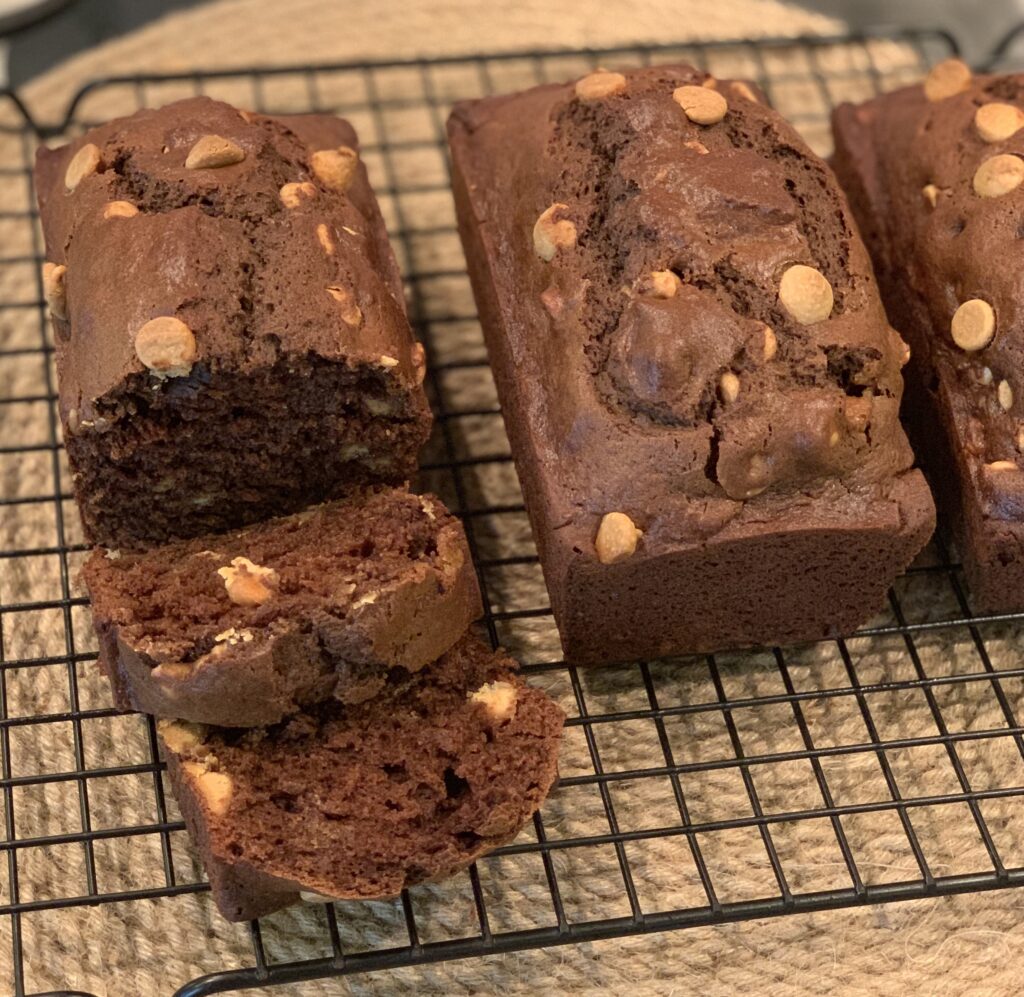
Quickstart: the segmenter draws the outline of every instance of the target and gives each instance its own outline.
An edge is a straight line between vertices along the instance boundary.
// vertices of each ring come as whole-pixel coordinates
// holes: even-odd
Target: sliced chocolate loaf
[[[308,705],[333,697],[352,704],[379,694],[392,667],[412,672],[437,658],[455,643],[481,611],[479,590],[462,526],[434,497],[413,495],[404,489],[382,488],[234,532],[171,543],[141,553],[95,550],[82,571],[90,592],[103,663],[120,706],[163,716],[233,727],[272,724]]]
[[[400,483],[411,476],[431,422],[423,390],[423,353],[406,320],[401,280],[351,126],[329,116],[264,117],[205,98],[195,98],[108,122],[56,150],[39,149],[35,177],[46,244],[45,290],[53,318],[64,437],[86,535],[93,543],[124,547],[230,529],[341,495],[354,486],[376,482]]]
[[[230,921],[259,917],[297,900],[304,891],[326,898],[382,898],[396,895],[407,886],[444,877],[469,866],[476,858],[513,838],[544,799],[557,776],[557,754],[565,715],[544,693],[521,683],[512,660],[468,635],[437,661],[413,674],[396,668],[379,697],[356,706],[327,701],[277,726],[249,731],[229,731],[165,720],[158,725],[171,783],[188,827],[201,852],[219,909]]]
[[[868,258],[845,200],[827,168],[791,128],[744,83],[715,80],[688,65],[667,65],[624,72],[597,72],[577,81],[455,105],[448,125],[459,227],[504,415],[566,658],[578,664],[813,639],[851,630],[884,604],[886,589],[927,541],[934,526],[933,503],[898,419],[906,346],[886,321]]]

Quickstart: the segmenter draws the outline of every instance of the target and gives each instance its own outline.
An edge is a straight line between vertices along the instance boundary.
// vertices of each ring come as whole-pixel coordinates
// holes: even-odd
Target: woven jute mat
[[[1010,994],[1021,986],[1024,893],[1003,891],[650,935],[297,985],[280,993],[534,994],[539,993],[737,994]],[[230,0],[187,11],[72,60],[25,87],[24,96],[42,120],[58,119],[71,93],[87,79],[114,74],[572,46],[835,32],[839,24],[768,0],[601,2],[531,0],[501,9],[483,0],[331,3]],[[165,994],[200,974],[252,963],[248,929],[223,922],[203,894],[26,913],[20,920],[28,992],[74,988],[112,997]],[[83,799],[75,781],[32,782],[34,776],[151,761],[147,727],[138,717],[102,717],[82,723],[80,740],[65,722],[10,727],[6,757],[12,776],[29,780],[10,791],[18,839],[82,831]],[[201,877],[186,836],[179,834],[98,837],[89,855],[99,892],[164,886],[163,850],[171,851],[180,883]],[[12,669],[5,674],[9,717],[107,708],[109,693],[87,660],[74,667],[73,684],[64,665]],[[511,855],[479,864],[493,932],[551,924],[547,887],[536,855]],[[639,900],[646,911],[700,905],[699,881],[684,837],[638,840],[628,856]],[[565,849],[553,855],[570,921],[629,914],[612,848]],[[827,819],[775,825],[772,834],[794,891],[844,888],[850,883]],[[0,630],[6,660],[53,657],[94,648],[87,610],[75,605],[66,617],[60,609],[10,614]],[[920,873],[895,814],[888,810],[842,821],[861,874],[868,884],[913,879]],[[777,893],[757,831],[748,827],[701,841],[722,901]],[[918,808],[912,818],[935,875],[987,868],[970,814],[962,807]],[[19,900],[30,901],[88,893],[90,869],[80,842],[19,851]],[[88,780],[91,831],[159,822],[152,772]],[[472,896],[466,879],[413,892],[424,942],[460,937],[474,930]],[[267,919],[263,938],[274,961],[328,956],[323,909],[302,906]],[[400,906],[384,903],[336,905],[343,945],[369,947],[406,944]],[[44,555],[0,561],[0,602],[7,604],[52,600],[63,592],[58,559]],[[614,784],[615,813],[624,831],[679,823],[666,779]],[[604,805],[592,786],[559,788],[543,812],[550,837],[607,833]],[[860,752],[821,761],[837,806],[885,799],[886,790],[875,754]],[[691,777],[685,787],[693,821],[750,813],[745,788],[734,767]],[[682,715],[667,731],[678,764],[732,756],[733,748],[719,712]],[[821,806],[807,761],[763,767],[754,774],[764,810],[790,811]],[[805,700],[805,720],[818,746],[863,743],[867,733],[851,696]],[[597,732],[605,770],[664,765],[662,746],[642,724],[617,723]],[[942,748],[890,752],[893,775],[910,796],[957,792]],[[1005,725],[986,681],[937,690],[945,723],[958,732]],[[734,713],[747,755],[799,750],[791,712],[782,707]],[[55,542],[53,502],[10,506],[0,520],[0,549],[46,548]],[[980,740],[961,744],[961,757],[976,790],[1022,784],[1021,755]],[[0,457],[0,498],[46,496],[55,489],[51,454],[46,450]],[[884,738],[935,735],[935,719],[916,688],[871,703]],[[581,677],[590,712],[643,709],[646,699],[632,669],[588,671]],[[912,679],[902,638],[851,641],[850,651],[862,682]],[[932,676],[981,670],[969,637],[939,631],[917,639],[924,669]],[[829,690],[849,681],[834,645],[789,654],[790,677],[798,691]],[[750,698],[780,693],[778,670],[765,656],[734,656],[718,662],[730,695]],[[705,666],[651,666],[660,704],[712,702],[716,694]],[[900,584],[904,611],[919,621],[951,613],[946,581],[919,574]],[[46,441],[47,404],[27,403],[0,408],[0,438],[6,444]],[[1024,823],[1012,800],[985,801],[984,815],[1007,865],[1024,865],[1024,845],[1012,833]],[[496,610],[547,603],[537,569],[528,567],[490,581]],[[39,355],[24,354],[0,363],[0,397],[28,397],[46,392]],[[529,661],[556,655],[554,635],[547,621],[501,634],[513,651]],[[529,527],[520,514],[492,534],[478,526],[480,549],[490,555],[530,552]],[[469,499],[517,501],[516,482],[508,464],[466,478]],[[0,349],[38,347],[38,315],[28,310],[0,321]],[[32,268],[11,265],[0,273],[2,301],[31,301],[38,293]],[[493,405],[493,383],[480,369],[452,389],[467,407]],[[986,632],[995,668],[1020,667],[1014,629]],[[579,726],[567,737],[562,776],[594,771]],[[11,919],[0,919],[0,991],[13,992]],[[28,227],[0,220],[6,256],[34,251]],[[460,442],[485,454],[505,447],[499,420]],[[0,181],[0,210],[23,209],[26,190],[19,178]],[[0,165],[19,167],[27,154],[21,139],[0,139]],[[574,713],[573,692],[560,672],[537,678]],[[450,357],[481,349],[477,333],[440,344]],[[443,291],[452,310],[472,308],[464,282]],[[432,265],[459,266],[456,244],[432,248]],[[89,116],[102,117],[125,110],[102,91]],[[80,541],[74,507],[64,503],[66,541]],[[1014,707],[1023,694],[1020,682],[1002,684]],[[11,895],[6,864],[0,864],[0,896]]]

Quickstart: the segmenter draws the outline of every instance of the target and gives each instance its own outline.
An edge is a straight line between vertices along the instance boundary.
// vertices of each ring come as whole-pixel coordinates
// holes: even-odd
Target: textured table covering
[[[736,993],[1010,994],[1020,981],[1024,893],[1008,892],[807,915],[574,946],[295,986],[292,993],[607,993],[724,994]],[[202,6],[75,59],[25,88],[26,99],[42,119],[54,119],[83,80],[111,73],[487,51],[548,45],[571,46],[836,30],[833,22],[776,4],[742,0],[701,3],[524,3],[497,19],[485,2],[411,3],[383,11],[377,4],[237,1]],[[195,976],[253,960],[247,929],[220,921],[206,894],[25,915],[22,920],[28,992],[71,987],[103,995],[164,994]],[[533,926],[529,917],[546,890],[533,856],[510,856],[481,869],[494,931]],[[628,914],[612,857],[598,849],[561,854],[560,880],[574,885],[565,899],[570,916],[595,917]],[[683,838],[659,840],[632,861],[640,897],[666,907],[698,903],[698,881]],[[847,825],[863,876],[872,883],[913,878],[918,871],[899,826],[878,816]],[[847,885],[834,840],[793,825],[776,833],[794,889],[825,889]],[[159,886],[163,881],[158,837],[99,839],[95,847],[99,888]],[[75,827],[81,804],[74,781],[22,787],[14,800],[18,837],[64,832]],[[25,851],[19,860],[21,900],[87,889],[80,845]],[[65,724],[12,728],[7,753],[14,776],[75,769],[75,747]],[[977,868],[978,836],[964,815],[936,812],[914,816],[935,873]],[[89,781],[93,828],[154,822],[152,776]],[[81,750],[86,767],[150,760],[147,728],[137,717],[122,717],[84,724]],[[727,899],[773,892],[763,848],[751,834],[724,840],[712,859]],[[65,669],[40,667],[9,671],[6,678],[10,716],[60,712],[73,707]],[[274,960],[325,956],[323,915],[318,908],[296,908],[271,918],[264,940]],[[1,633],[7,658],[64,654],[64,624],[56,615],[41,613],[8,617]],[[61,586],[53,557],[0,563],[0,600],[8,603],[52,598]],[[465,882],[415,892],[434,938],[459,937],[473,911]],[[405,943],[396,905],[341,905],[337,908],[343,936],[377,944]],[[591,832],[605,820],[600,800],[583,792],[559,791],[544,812],[552,836]],[[6,498],[52,492],[51,455],[46,451],[0,462],[0,495]],[[743,811],[745,794],[732,769],[686,787],[695,814],[704,819]],[[838,698],[817,700],[807,719],[819,744],[864,741],[863,720]],[[857,754],[827,774],[838,803],[879,798],[879,772],[871,754]],[[678,762],[730,755],[725,729],[710,714],[672,733]],[[639,784],[624,784],[615,802],[621,823],[642,828],[673,820],[671,800]],[[628,669],[602,669],[583,676],[591,711],[635,708],[638,691]],[[42,546],[53,542],[53,509],[24,507],[0,520],[1,548]],[[656,763],[661,751],[642,729],[616,724],[616,737],[600,744],[606,769]],[[783,712],[751,713],[741,732],[747,754],[791,750],[794,730]],[[934,733],[934,721],[919,697],[907,692],[874,706],[875,717],[901,736]],[[862,682],[906,677],[907,660],[899,643],[880,639],[853,647]],[[958,684],[941,702],[946,722],[959,731],[999,725],[990,700]],[[963,749],[974,782],[984,788],[1022,784],[1020,755]],[[965,637],[936,635],[919,641],[930,676],[978,668]],[[706,671],[651,668],[662,702],[698,702],[715,698]],[[721,668],[735,696],[777,693],[778,675],[770,661],[721,659]],[[843,682],[840,663],[827,645],[792,659],[797,689],[828,689]],[[950,792],[943,758],[910,751],[893,766],[919,792]],[[1024,846],[1010,832],[1023,818],[1011,801],[995,801],[986,813],[1006,864],[1024,865]],[[0,412],[0,437],[25,442],[46,436],[46,405],[18,406]],[[809,776],[795,769],[760,789],[764,801],[779,810],[809,805]],[[41,390],[38,355],[0,365],[0,394],[30,395]],[[903,587],[904,607],[921,618],[944,612],[951,594],[919,579]],[[535,569],[492,592],[498,604],[544,605],[545,597]],[[109,706],[109,693],[86,662],[76,669],[79,708]],[[0,272],[3,299],[26,300],[35,294],[34,276],[18,266]],[[551,628],[513,636],[513,650],[537,659],[553,655]],[[990,638],[1000,669],[1020,666],[1014,630]],[[564,776],[588,770],[587,747],[571,735],[562,766]],[[10,919],[0,919],[0,991],[10,992]],[[521,517],[496,542],[516,552],[529,547],[528,527]],[[0,331],[5,349],[38,334],[32,314],[23,326],[8,324]],[[87,612],[77,606],[71,613],[77,649],[93,647]],[[184,834],[169,842],[183,876],[196,869]],[[493,402],[489,378],[464,386],[467,397]],[[21,142],[4,139],[0,154],[5,165],[22,162]],[[572,692],[554,675],[549,689],[571,708]],[[8,253],[23,233],[0,222]],[[66,503],[67,540],[77,541],[75,513]],[[1023,694],[1019,680],[1003,684],[1015,706]],[[0,188],[11,209],[25,192]],[[89,116],[104,116],[124,109],[96,104]],[[0,891],[7,898],[6,867],[0,864]]]

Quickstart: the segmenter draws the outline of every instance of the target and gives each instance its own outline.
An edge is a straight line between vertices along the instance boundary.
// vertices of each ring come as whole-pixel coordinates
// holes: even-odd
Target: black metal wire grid
[[[530,678],[562,701],[570,714],[560,785],[529,831],[448,885],[410,890],[392,904],[330,904],[314,910],[317,938],[297,950],[276,917],[249,925],[248,953],[202,979],[172,981],[188,996],[751,918],[1006,887],[1024,884],[1024,729],[1015,717],[1024,689],[1018,618],[972,615],[956,563],[940,539],[890,593],[888,610],[850,638],[801,647],[578,671],[561,660],[463,267],[448,187],[442,123],[451,100],[573,76],[594,67],[683,59],[723,76],[752,77],[822,153],[828,151],[827,112],[838,99],[859,99],[921,76],[928,64],[957,48],[945,33],[908,31],[874,36],[708,44],[111,79],[90,84],[74,97],[61,124],[38,129],[13,93],[0,110],[0,433],[0,765],[6,868],[0,867],[0,943],[10,944],[10,991],[31,993],[48,934],[82,909],[94,914],[130,901],[167,901],[167,916],[204,900],[205,885],[164,784],[150,721],[115,712],[92,663],[96,655],[76,571],[83,553],[56,416],[52,350],[38,275],[43,253],[29,175],[37,135],[60,136],[116,114],[200,92],[273,113],[318,110],[342,114],[354,122],[407,280],[411,317],[428,350],[437,428],[424,468],[424,481],[465,518],[485,594],[487,633],[523,659]]]

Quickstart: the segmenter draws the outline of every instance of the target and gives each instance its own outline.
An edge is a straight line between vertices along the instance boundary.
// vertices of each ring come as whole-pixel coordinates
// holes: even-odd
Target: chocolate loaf
[[[382,690],[393,667],[413,672],[446,652],[481,613],[479,589],[463,529],[435,497],[413,495],[404,489],[379,489],[231,533],[169,543],[143,553],[95,550],[82,572],[90,592],[103,665],[120,708],[232,728],[273,724],[311,704],[332,697],[347,703],[366,701]]]
[[[912,86],[857,106],[843,104],[834,112],[835,169],[864,232],[891,320],[912,346],[905,417],[912,440],[921,453],[943,513],[953,530],[976,610],[1000,612],[1024,610],[1024,379],[1021,368],[1024,328],[1018,272],[1012,254],[1020,247],[1024,168],[1024,76],[972,76],[966,66],[953,59],[936,67],[924,85]]]
[[[542,692],[521,683],[512,660],[467,636],[436,662],[414,674],[392,675],[379,698],[355,706],[327,702],[270,729],[229,731],[163,720],[158,727],[171,782],[187,825],[203,859],[219,910],[231,921],[259,917],[300,899],[369,899],[395,896],[405,887],[450,875],[512,838],[543,801],[555,780],[564,713]]]
[[[509,435],[566,657],[579,664],[817,638],[850,630],[881,606],[887,588],[931,536],[934,507],[898,419],[906,347],[886,321],[868,259],[842,194],[825,166],[747,84],[714,80],[688,66],[662,66],[625,73],[598,72],[577,82],[459,104],[448,121],[459,226]]]
[[[86,536],[99,545],[127,547],[220,531],[299,509],[369,482],[400,483],[411,476],[431,422],[422,384],[423,352],[409,330],[397,266],[349,124],[329,116],[264,117],[205,98],[195,98],[106,123],[58,149],[38,151],[35,178],[46,243],[45,291],[53,318],[64,437]]]

